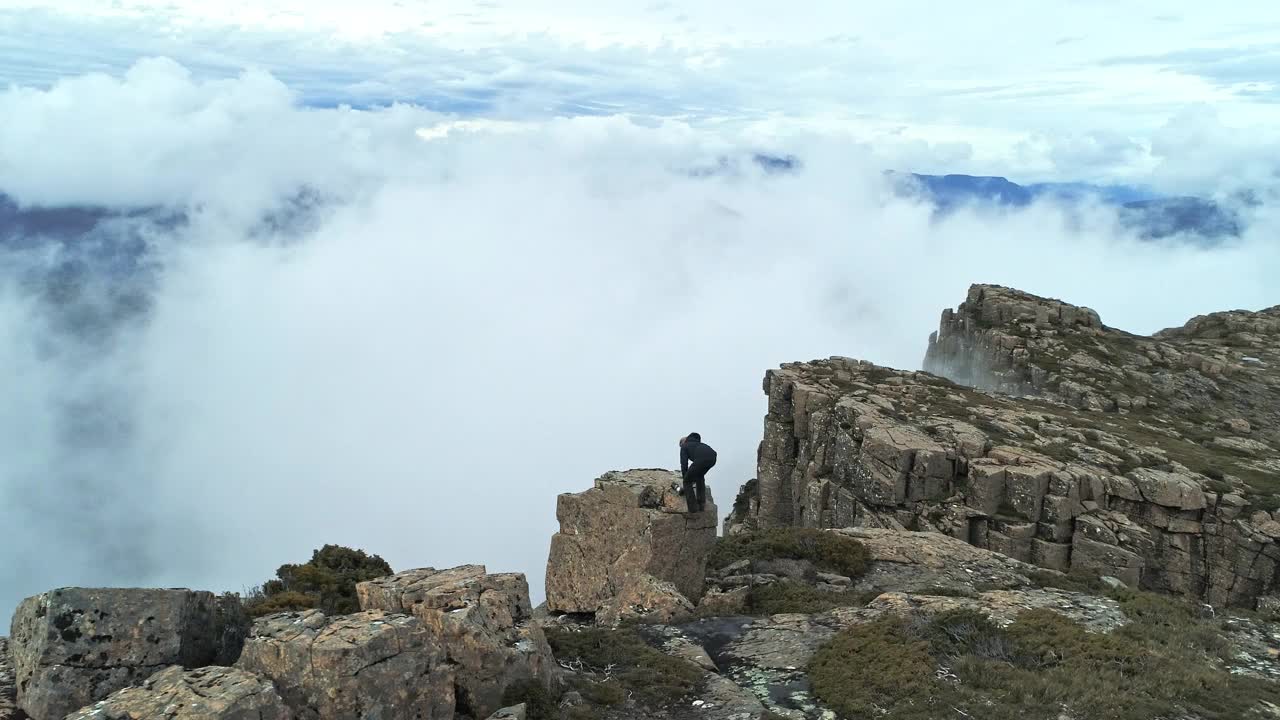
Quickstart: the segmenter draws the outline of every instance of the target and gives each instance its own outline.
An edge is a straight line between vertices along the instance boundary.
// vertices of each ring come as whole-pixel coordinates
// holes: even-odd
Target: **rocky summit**
[[[1214,605],[1252,606],[1275,590],[1279,546],[1280,456],[1280,307],[1256,313],[1237,311],[1196,318],[1183,327],[1143,338],[1106,327],[1094,311],[999,287],[975,286],[958,310],[947,310],[930,342],[923,372],[898,371],[844,358],[786,365],[767,374],[768,413],[756,481],[739,500],[729,528],[869,526],[937,531],[1048,569],[1088,571],[1117,577],[1133,586],[1195,597]]]
[[[546,575],[546,604],[533,609],[525,577],[472,565],[392,571],[380,558],[337,546],[279,574],[279,586],[253,601],[187,590],[61,588],[25,600],[15,614],[9,640],[0,639],[0,720],[240,720],[780,720],[1239,720],[1280,717],[1280,458],[1280,309],[1216,313],[1146,338],[1110,328],[1090,309],[995,286],[975,286],[929,339],[923,373],[896,370],[842,357],[786,365],[765,373],[768,406],[756,477],[744,484],[718,538],[718,508],[688,514],[676,472],[656,468],[606,472],[583,491],[559,495]],[[288,584],[304,576],[320,583],[314,596]]]

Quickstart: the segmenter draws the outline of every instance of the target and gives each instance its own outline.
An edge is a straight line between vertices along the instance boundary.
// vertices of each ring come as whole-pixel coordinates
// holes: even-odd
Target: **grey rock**
[[[181,666],[173,666],[155,674],[137,686],[117,691],[104,700],[68,715],[66,720],[141,720],[155,718],[170,720],[290,720],[293,716],[269,680],[232,668],[214,666],[185,671]]]
[[[234,662],[248,624],[237,597],[185,590],[61,588],[25,599],[15,612],[9,646],[15,671],[19,706],[35,719],[58,718],[147,678],[159,670],[175,664],[190,668]]]

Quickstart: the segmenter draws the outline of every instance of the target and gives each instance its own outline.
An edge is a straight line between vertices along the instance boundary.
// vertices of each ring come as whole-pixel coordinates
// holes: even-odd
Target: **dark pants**
[[[691,464],[683,479],[683,493],[686,499],[689,513],[700,512],[704,509],[706,488],[705,483],[705,475],[715,465],[714,461],[705,464],[697,462]]]

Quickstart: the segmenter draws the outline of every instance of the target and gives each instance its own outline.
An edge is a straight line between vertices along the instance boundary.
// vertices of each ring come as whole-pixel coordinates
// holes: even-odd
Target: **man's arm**
[[[689,459],[688,451],[687,447],[682,446],[680,450],[681,473],[683,478],[687,474]]]

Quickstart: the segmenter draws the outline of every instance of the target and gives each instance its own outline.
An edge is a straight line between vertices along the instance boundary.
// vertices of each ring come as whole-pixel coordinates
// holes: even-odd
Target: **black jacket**
[[[686,473],[690,463],[706,466],[714,465],[717,458],[716,451],[708,445],[699,441],[689,440],[681,447],[680,458],[682,475]]]

